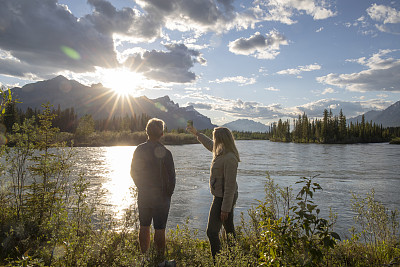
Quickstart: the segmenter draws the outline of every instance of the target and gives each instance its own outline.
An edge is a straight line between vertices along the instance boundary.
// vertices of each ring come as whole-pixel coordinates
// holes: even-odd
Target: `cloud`
[[[365,92],[368,91],[400,91],[400,59],[396,59],[391,57],[387,57],[387,54],[397,51],[395,50],[382,50],[368,58],[360,58],[353,61],[368,68],[359,72],[347,74],[337,74],[331,73],[325,76],[317,77],[317,81],[321,83],[332,85],[344,88],[351,91]]]
[[[225,77],[221,79],[217,79],[213,81],[208,81],[211,83],[226,83],[233,82],[237,83],[241,86],[254,84],[256,83],[256,79],[252,77],[251,78],[247,78],[242,76],[236,76],[232,77]]]
[[[357,116],[371,110],[382,110],[394,103],[382,99],[378,99],[351,101],[347,101],[335,99],[324,99],[307,103],[303,105],[291,107],[284,107],[280,104],[273,104],[267,105],[253,101],[244,101],[240,99],[232,100],[201,93],[202,92],[195,92],[186,96],[198,101],[187,103],[197,109],[211,110],[223,112],[227,115],[237,117],[252,119],[257,119],[269,121],[276,121],[281,118],[296,118],[305,112],[309,118],[322,118],[325,109],[332,110],[333,115],[338,115],[341,109],[346,117],[349,118]]]
[[[336,16],[337,12],[332,10],[327,1],[305,0],[282,0],[278,1],[274,0],[258,0],[254,2],[255,5],[252,9],[254,14],[258,19],[268,21],[278,21],[285,24],[293,24],[298,22],[292,18],[295,16],[304,13],[313,17],[314,20],[319,20],[326,19],[330,17]]]
[[[336,93],[336,91],[332,88],[328,88],[324,89],[325,90],[321,93],[322,95]]]
[[[372,109],[377,110],[381,110],[386,108],[393,103],[392,102],[379,99],[375,99],[363,101],[345,101],[334,99],[322,99],[317,101],[308,103],[294,108],[293,109],[296,113],[301,113],[305,112],[308,117],[314,117],[318,118],[322,117],[324,109],[331,110],[334,115],[338,115],[341,109],[347,118],[357,116],[368,111]]]
[[[147,78],[167,83],[184,83],[193,82],[196,78],[196,74],[188,70],[193,67],[194,63],[205,64],[205,60],[198,51],[189,49],[183,44],[169,44],[165,46],[168,51],[158,51],[154,50],[132,55],[124,62],[124,65],[136,72],[142,73]]]
[[[11,62],[13,70],[3,70],[2,74],[9,74],[20,77],[29,78],[30,73],[39,76],[43,76],[63,70],[70,70],[76,72],[94,71],[96,66],[108,67],[117,66],[117,62],[112,39],[111,37],[100,33],[91,24],[84,20],[79,20],[71,14],[69,10],[64,6],[57,4],[57,1],[23,0],[2,0],[0,4],[1,29],[0,34],[0,49],[9,53],[13,59],[1,59],[0,66]]]
[[[264,105],[260,103],[253,101],[243,101],[239,99],[235,100],[223,98],[197,92],[187,96],[191,98],[198,99],[198,101],[188,103],[188,105],[192,105],[194,108],[218,111],[225,113],[231,116],[255,119],[253,118],[266,119],[276,119],[287,115],[287,111],[278,104]]]
[[[373,20],[384,23],[385,24],[392,23],[400,23],[400,11],[398,11],[394,8],[383,5],[378,5],[374,3],[374,4],[366,10],[368,14]]]
[[[304,66],[298,66],[297,68],[291,69],[282,70],[277,72],[277,74],[284,75],[298,75],[303,72],[308,72],[321,69],[321,66],[315,63],[315,64],[308,65]]]
[[[274,59],[279,53],[280,45],[288,45],[286,38],[278,32],[273,30],[265,36],[257,32],[252,36],[248,38],[240,38],[236,40],[229,43],[229,51],[235,54],[244,55],[251,55],[257,58],[262,59]]]
[[[173,30],[188,31],[193,30],[203,32],[213,31],[221,33],[234,27],[233,22],[236,16],[233,4],[233,0],[219,0],[215,1],[203,0],[195,1],[173,0],[166,1],[150,0],[138,0],[137,3],[145,12],[145,17],[148,25],[162,25],[169,29]]]
[[[183,45],[166,45],[167,51],[152,51],[138,52],[134,48],[117,53],[115,48],[118,44],[114,37],[116,35],[139,40],[149,40],[159,36],[164,22],[152,20],[151,16],[158,16],[152,13],[144,14],[137,9],[125,8],[118,10],[109,2],[104,0],[87,0],[93,8],[93,12],[78,19],[70,12],[66,6],[58,4],[56,0],[43,1],[39,0],[2,0],[0,4],[0,74],[29,79],[49,78],[61,72],[84,73],[94,72],[99,68],[109,68],[120,67],[122,62],[128,58],[135,58],[136,62],[143,62],[140,68],[131,61],[131,65],[140,71],[147,77],[161,82],[185,83],[195,80],[196,75],[189,70],[196,63],[205,64],[205,59],[201,57],[200,53]],[[229,1],[222,1],[222,5],[229,7]]]
[[[273,87],[269,87],[264,89],[267,91],[275,91],[276,92],[281,90]]]
[[[381,24],[375,24],[375,26],[379,31],[394,34],[400,34],[399,28],[396,24],[400,23],[400,11],[399,11],[394,8],[387,6],[383,5],[371,4],[373,5],[366,10],[371,19],[380,23]]]
[[[83,23],[92,24],[97,31],[102,34],[108,36],[113,36],[113,34],[118,34],[125,37],[129,37],[131,41],[149,41],[153,40],[160,35],[163,22],[162,20],[155,20],[148,14],[143,14],[137,9],[125,7],[118,11],[109,1],[103,0],[89,0],[87,1],[93,8],[93,12],[80,19]]]

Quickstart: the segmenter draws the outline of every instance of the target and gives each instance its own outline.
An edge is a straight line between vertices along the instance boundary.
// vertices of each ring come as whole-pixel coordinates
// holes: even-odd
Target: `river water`
[[[386,143],[372,144],[331,145],[313,144],[279,143],[251,140],[253,141],[237,141],[237,145],[241,158],[238,171],[239,196],[235,210],[235,222],[239,223],[241,211],[246,215],[249,208],[258,204],[257,200],[261,200],[265,197],[264,188],[267,170],[276,183],[284,187],[293,186],[293,192],[297,193],[300,186],[294,184],[301,177],[312,177],[318,175],[314,180],[322,186],[323,190],[316,193],[315,198],[323,217],[328,217],[330,207],[338,216],[335,230],[340,233],[342,237],[349,234],[348,230],[353,224],[353,214],[351,210],[351,192],[364,196],[374,188],[376,199],[382,202],[388,209],[400,208],[400,146]],[[173,196],[167,228],[175,228],[177,224],[183,224],[188,218],[190,228],[198,230],[201,237],[205,237],[205,231],[209,208],[212,198],[208,188],[209,168],[213,155],[200,144],[193,145],[167,146],[173,154],[176,170],[177,186]],[[136,200],[131,197],[129,188],[134,185],[129,174],[132,155],[136,146],[115,146],[115,147],[75,148],[77,155],[77,169],[85,171],[87,177],[91,184],[92,195],[101,190],[105,190],[104,201],[108,204],[115,217],[120,217],[124,209]]]

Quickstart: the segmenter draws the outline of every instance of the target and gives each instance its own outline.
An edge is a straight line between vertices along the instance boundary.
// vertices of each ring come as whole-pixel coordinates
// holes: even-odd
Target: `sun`
[[[145,81],[144,77],[140,74],[125,68],[118,68],[114,69],[107,69],[103,70],[102,77],[102,83],[104,87],[110,88],[117,94],[121,96],[129,96],[127,95],[137,96],[140,89],[143,88]]]

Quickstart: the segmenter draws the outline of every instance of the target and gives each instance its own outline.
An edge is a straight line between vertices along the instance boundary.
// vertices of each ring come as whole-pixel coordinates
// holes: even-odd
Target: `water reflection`
[[[392,210],[399,206],[400,176],[400,151],[397,146],[384,144],[335,145],[277,143],[265,141],[238,141],[237,146],[241,156],[238,172],[239,196],[236,208],[235,224],[238,224],[240,219],[239,212],[247,214],[247,210],[265,197],[264,187],[267,170],[271,176],[281,186],[292,186],[297,193],[299,188],[295,183],[302,176],[309,177],[319,175],[316,181],[321,184],[324,191],[315,195],[315,199],[321,210],[321,216],[327,218],[330,208],[339,215],[335,231],[342,233],[348,232],[349,226],[353,225],[351,207],[351,192],[364,195],[374,187],[376,199],[382,202],[388,208]],[[188,217],[190,229],[199,229],[199,237],[206,237],[206,229],[208,212],[212,198],[208,187],[209,167],[213,156],[199,144],[179,146],[166,146],[172,153],[175,163],[177,184],[172,199],[167,228],[175,228],[177,224],[183,224]],[[78,156],[77,168],[85,170],[91,185],[91,191],[96,192],[101,189],[106,190],[104,200],[111,208],[116,218],[121,218],[124,210],[135,201],[130,194],[129,188],[134,184],[130,176],[130,165],[133,153],[136,147],[132,146],[118,147],[77,148]]]
[[[102,189],[106,190],[106,200],[109,205],[111,205],[112,212],[114,212],[116,218],[121,218],[124,213],[124,210],[128,208],[135,200],[130,193],[130,189],[134,184],[132,179],[130,176],[130,168],[132,156],[136,146],[116,146],[114,147],[105,147],[104,154],[105,166],[108,171],[106,176],[107,180],[102,185]]]

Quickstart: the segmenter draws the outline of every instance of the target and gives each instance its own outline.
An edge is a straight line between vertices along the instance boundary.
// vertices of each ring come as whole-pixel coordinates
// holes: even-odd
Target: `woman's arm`
[[[225,155],[226,158],[224,164],[224,193],[223,200],[221,208],[221,212],[225,212],[228,213],[232,211],[234,198],[237,188],[237,184],[236,179],[237,175],[238,161],[236,157],[235,157],[233,153],[230,153]]]
[[[203,146],[207,149],[212,152],[213,150],[213,140],[209,138],[205,135],[201,133],[198,132],[196,128],[192,126],[188,126],[187,129],[190,132],[194,135],[197,136],[198,141],[203,144]]]

